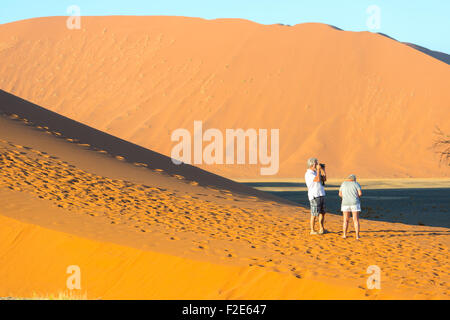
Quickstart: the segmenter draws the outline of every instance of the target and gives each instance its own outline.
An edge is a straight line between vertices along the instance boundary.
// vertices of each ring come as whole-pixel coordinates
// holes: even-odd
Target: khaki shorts
[[[325,214],[326,208],[325,201],[325,197],[323,196],[321,196],[310,200],[311,215],[313,216],[317,216],[320,214]]]

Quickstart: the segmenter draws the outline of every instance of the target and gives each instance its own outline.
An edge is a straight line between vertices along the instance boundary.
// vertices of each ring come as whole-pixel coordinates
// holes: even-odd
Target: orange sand
[[[260,267],[228,266],[203,262],[152,252],[139,250],[114,244],[89,240],[23,223],[0,216],[2,265],[0,271],[2,278],[1,295],[26,297],[31,295],[47,296],[49,292],[68,292],[65,286],[67,277],[66,270],[69,265],[77,264],[80,268],[82,279],[82,288],[79,292],[89,299],[297,299],[301,298],[318,299],[340,299],[357,298],[363,295],[364,291],[356,287],[348,287],[305,279],[298,279],[282,273],[267,271]],[[13,275],[20,275],[20,288],[17,279]],[[21,251],[20,256],[14,251]],[[391,298],[382,294],[381,297]]]
[[[340,238],[341,220],[335,216],[327,217],[328,234],[315,237],[309,235],[307,210],[285,203],[253,196],[241,189],[240,193],[208,186],[200,179],[194,184],[178,175],[174,176],[162,170],[155,170],[118,159],[107,152],[98,152],[81,143],[69,142],[64,135],[50,128],[38,127],[24,118],[0,116],[0,123],[0,247],[0,296],[30,297],[34,295],[45,296],[66,291],[66,266],[77,265],[81,268],[82,286],[80,294],[89,298],[188,299],[401,299],[406,298],[449,299],[448,249],[450,237],[448,229],[368,221],[362,221],[362,241]],[[378,265],[382,271],[382,287],[380,291],[366,289],[366,270],[369,265]],[[85,136],[84,128],[79,126],[79,137]]]
[[[328,164],[329,177],[342,177],[352,173],[364,178],[450,177],[448,166],[438,166],[438,157],[431,147],[435,139],[434,130],[436,126],[449,133],[450,66],[406,45],[384,36],[367,32],[346,32],[321,24],[302,24],[291,27],[275,25],[268,26],[242,20],[230,19],[207,20],[181,17],[82,17],[82,30],[66,30],[66,16],[28,20],[0,25],[0,88],[74,119],[168,156],[173,145],[170,141],[170,133],[179,127],[192,130],[193,120],[202,120],[205,128],[280,128],[280,177],[301,177],[307,157],[315,155]],[[232,178],[259,178],[259,166],[231,166],[203,166],[207,170]]]

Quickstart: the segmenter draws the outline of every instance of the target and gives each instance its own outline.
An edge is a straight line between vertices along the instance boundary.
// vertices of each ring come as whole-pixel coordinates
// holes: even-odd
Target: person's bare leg
[[[356,235],[356,239],[358,239],[360,238],[359,234],[360,228],[359,217],[359,213],[357,210],[356,212],[352,212],[352,216],[354,224],[355,231]]]
[[[322,234],[324,233],[324,214],[320,213],[319,216],[319,226],[320,228],[319,233]]]
[[[344,210],[343,215],[343,238],[345,239],[347,237],[348,225],[349,220],[350,212],[345,212]]]
[[[316,217],[312,215],[311,216],[310,220],[311,234],[316,234],[316,233],[314,229],[314,228]]]

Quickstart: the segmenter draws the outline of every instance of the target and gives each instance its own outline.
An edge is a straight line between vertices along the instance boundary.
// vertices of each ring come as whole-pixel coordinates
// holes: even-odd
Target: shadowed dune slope
[[[450,55],[442,52],[436,51],[431,50],[427,48],[411,43],[404,43],[407,45],[419,51],[428,55],[445,63],[449,65],[450,65]]]
[[[235,182],[187,164],[175,165],[170,158],[132,143],[123,140],[80,123],[36,105],[1,90],[0,91],[0,112],[11,115],[15,115],[26,120],[29,124],[54,134],[61,139],[65,139],[73,143],[92,148],[99,152],[106,153],[121,160],[152,170],[160,171],[179,179],[185,179],[195,185],[207,186],[235,192],[246,195],[257,196],[263,199],[274,200],[286,203],[290,203],[285,200]]]
[[[342,177],[352,172],[365,178],[396,177],[449,177],[449,166],[438,166],[438,156],[432,148],[436,126],[449,133],[450,73],[449,65],[397,41],[375,33],[342,31],[327,25],[311,23],[292,26],[264,25],[237,19],[208,20],[182,17],[83,17],[81,30],[67,30],[65,17],[38,18],[0,25],[0,88],[70,118],[110,134],[168,156],[174,144],[170,139],[171,133],[179,127],[193,131],[193,120],[202,120],[205,128],[217,128],[223,131],[228,128],[280,129],[280,177],[297,177],[303,175],[304,160],[314,154],[327,164],[330,177]],[[204,169],[231,178],[259,177],[259,166],[202,165]]]
[[[17,113],[0,115],[0,296],[25,297],[55,295],[66,291],[67,267],[73,265],[81,268],[81,290],[75,290],[75,294],[92,299],[102,298],[177,299],[371,299],[394,298],[432,299],[449,297],[449,229],[362,220],[361,241],[340,238],[341,218],[329,215],[326,221],[329,232],[319,237],[309,236],[309,217],[306,209],[272,199],[263,199],[255,194],[237,192],[217,187],[224,180],[187,166],[182,167],[185,171],[196,170],[197,180],[187,180],[183,171],[174,174],[152,168],[150,163],[164,157],[144,152],[150,164],[134,163],[117,156],[114,148],[123,144],[133,151],[135,146],[19,100],[8,95],[8,100]],[[370,290],[366,288],[367,267],[375,264],[382,269],[382,290]],[[103,142],[109,149],[82,143],[85,138],[92,142]],[[0,103],[0,111],[9,109]],[[75,134],[66,138],[62,132]],[[209,182],[202,185],[203,178]]]
[[[402,43],[411,47],[438,60],[439,60],[447,64],[450,64],[450,55],[447,54],[442,52],[431,50],[427,48],[414,44],[415,43],[402,42]],[[386,37],[393,40],[398,41],[394,38],[393,38],[386,34],[382,33],[378,33],[378,34]]]

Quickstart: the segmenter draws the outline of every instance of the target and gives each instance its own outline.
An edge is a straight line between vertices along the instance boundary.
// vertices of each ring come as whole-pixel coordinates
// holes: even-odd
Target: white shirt
[[[305,180],[308,190],[308,196],[309,200],[311,200],[317,197],[324,196],[325,196],[325,192],[324,187],[320,181],[316,182],[314,180],[317,175],[316,171],[314,171],[310,169],[308,169],[305,174]]]

